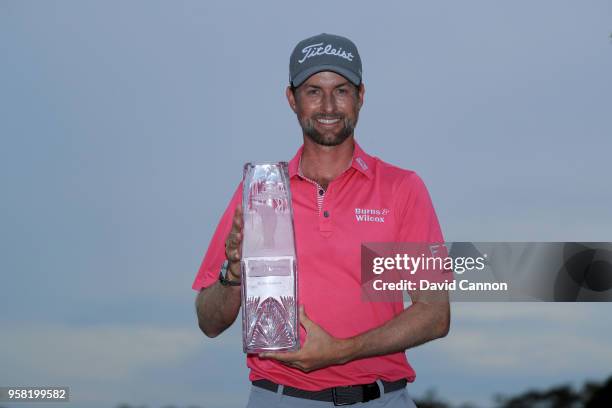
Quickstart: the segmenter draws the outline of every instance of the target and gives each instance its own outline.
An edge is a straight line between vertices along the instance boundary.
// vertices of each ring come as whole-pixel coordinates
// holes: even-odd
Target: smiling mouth
[[[335,119],[329,119],[319,118],[318,117],[317,122],[322,124],[325,125],[332,125],[337,123],[341,120],[337,118]]]

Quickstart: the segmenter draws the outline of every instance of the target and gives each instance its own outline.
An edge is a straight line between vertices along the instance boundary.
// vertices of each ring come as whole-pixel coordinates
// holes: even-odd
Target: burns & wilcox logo
[[[377,209],[359,208],[355,208],[355,216],[357,222],[366,222],[383,223],[385,222],[385,218],[390,212],[390,210],[386,208]]]

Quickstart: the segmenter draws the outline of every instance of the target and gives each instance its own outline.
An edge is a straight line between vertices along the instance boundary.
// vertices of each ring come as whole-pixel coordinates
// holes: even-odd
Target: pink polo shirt
[[[424,184],[416,173],[393,166],[366,154],[356,142],[351,167],[330,183],[325,192],[319,191],[315,183],[299,176],[298,167],[303,147],[299,149],[289,165],[298,265],[298,299],[309,317],[334,337],[348,338],[382,325],[403,310],[403,303],[362,302],[360,279],[360,251],[362,242],[444,242],[431,200]],[[362,359],[305,373],[276,361],[260,359],[255,355],[247,355],[247,365],[250,369],[250,380],[267,379],[277,383],[309,390],[316,390],[337,386],[370,383],[378,379],[393,381],[404,378],[411,382],[415,380],[415,372],[407,360],[404,352]],[[192,287],[196,290],[212,285],[217,281],[221,265],[225,259],[224,246],[236,205],[241,201],[241,186],[239,186],[219,223]],[[304,344],[305,332],[300,328],[300,343]],[[364,213],[372,216],[360,217]]]

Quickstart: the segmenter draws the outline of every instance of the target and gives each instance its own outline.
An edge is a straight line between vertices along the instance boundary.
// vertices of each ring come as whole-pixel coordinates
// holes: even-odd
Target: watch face
[[[223,269],[220,273],[219,277],[219,281],[223,286],[227,286],[228,284],[228,282],[223,271]]]
[[[224,278],[222,279],[227,279],[227,277],[229,262],[226,260],[225,260],[222,265],[220,271],[220,275]]]
[[[223,264],[220,271],[219,280],[222,285],[227,286],[238,286],[242,283],[239,281],[228,280],[228,275],[229,271],[228,270],[229,262],[226,260]]]

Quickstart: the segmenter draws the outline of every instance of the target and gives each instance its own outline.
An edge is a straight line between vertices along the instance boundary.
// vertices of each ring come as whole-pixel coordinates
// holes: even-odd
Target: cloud
[[[506,303],[495,304],[485,303],[453,304],[454,320],[449,336],[443,341],[433,345],[437,353],[443,353],[450,365],[476,369],[482,372],[513,374],[554,375],[562,371],[568,372],[570,377],[581,374],[606,373],[612,365],[612,351],[604,331],[610,331],[599,326],[605,313],[605,305],[580,304]]]
[[[604,371],[612,366],[612,351],[606,342],[594,339],[587,335],[572,334],[559,330],[536,333],[532,332],[513,332],[509,330],[490,331],[465,329],[461,328],[455,331],[451,340],[447,342],[442,353],[447,355],[448,360],[463,367],[470,367],[478,369],[513,371],[517,373],[523,370],[532,374],[554,374],[561,370],[577,372],[588,368],[589,372],[596,371]]]
[[[504,321],[522,321],[520,322],[532,321],[540,323],[545,322],[554,322],[558,323],[577,322],[587,319],[592,318],[593,312],[597,312],[597,305],[590,304],[570,303],[541,303],[506,302],[500,303],[470,302],[462,303],[458,302],[452,304],[453,317],[462,322],[469,321],[495,322]]]
[[[0,350],[0,365],[11,368],[11,379],[15,374],[29,377],[20,380],[31,382],[34,378],[49,379],[59,382],[77,378],[85,380],[110,380],[115,381],[130,378],[141,370],[154,365],[161,365],[186,359],[196,351],[201,343],[201,335],[194,329],[158,327],[152,326],[126,326],[110,325],[87,327],[72,327],[63,325],[45,326],[31,324],[17,327],[3,327],[3,346]]]

